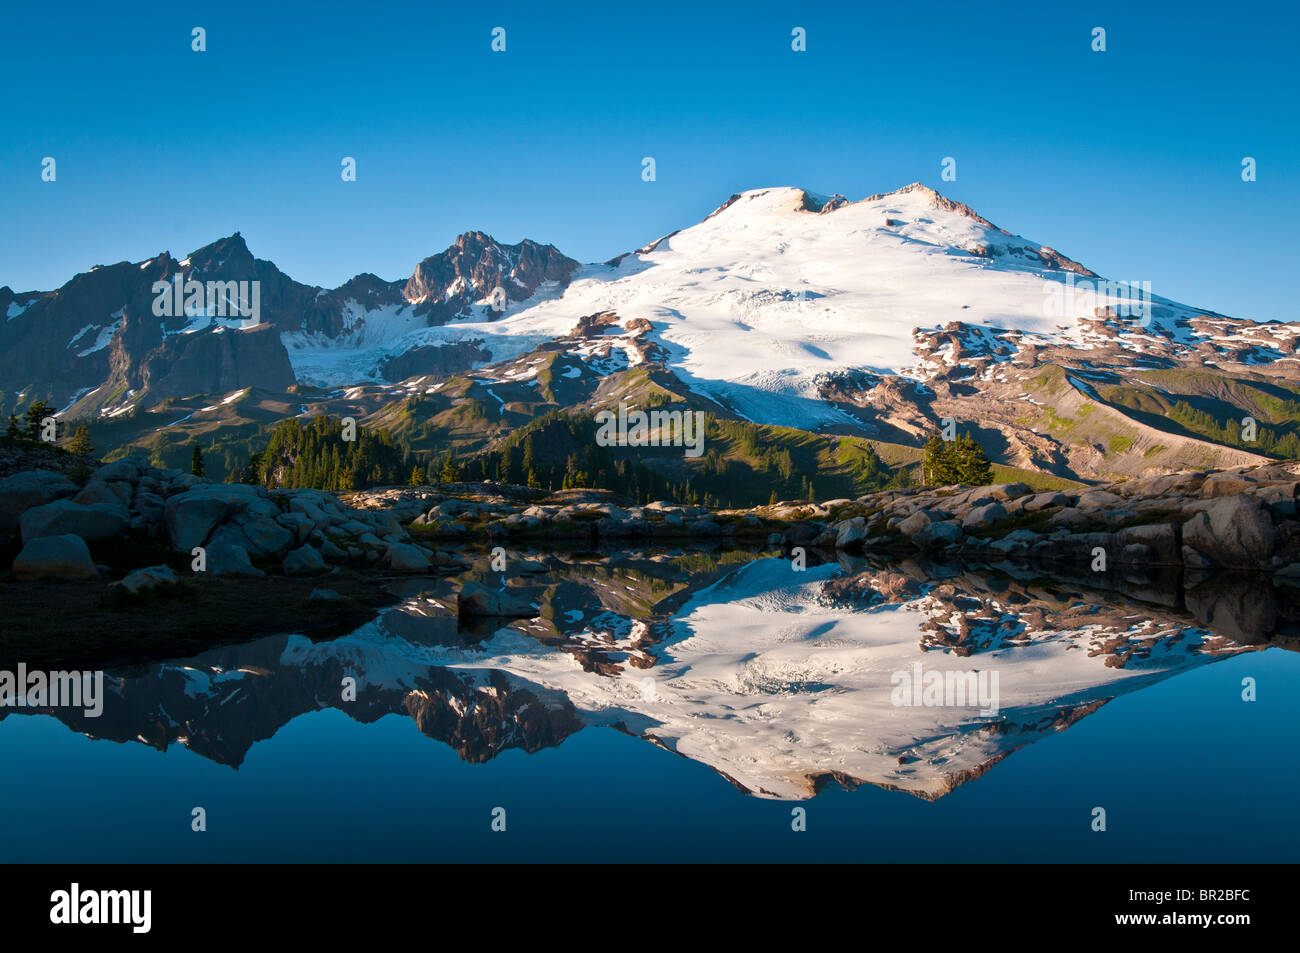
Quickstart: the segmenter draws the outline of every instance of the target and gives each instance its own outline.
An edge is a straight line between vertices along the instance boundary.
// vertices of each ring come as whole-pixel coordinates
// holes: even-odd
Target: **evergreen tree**
[[[22,434],[17,416],[10,413],[8,422],[7,435],[8,439],[12,441],[17,441],[22,438]]]
[[[71,453],[82,456],[86,456],[93,453],[94,449],[90,441],[87,429],[84,425],[78,425],[76,428],[68,448]]]
[[[426,482],[426,475],[424,469],[417,464],[413,468],[408,483],[409,486],[423,486]]]
[[[958,441],[957,452],[958,482],[974,486],[986,486],[993,482],[993,473],[991,465],[982,447],[968,434],[964,434]]]
[[[194,443],[191,456],[191,474],[198,477],[205,477],[205,471],[202,452],[198,444]]]
[[[27,429],[27,437],[32,440],[39,440],[41,435],[41,423],[43,419],[51,415],[51,409],[47,401],[41,401],[31,403],[26,413]]]
[[[460,469],[453,459],[452,454],[448,452],[446,459],[439,473],[439,481],[442,483],[455,483],[460,481],[461,477]]]

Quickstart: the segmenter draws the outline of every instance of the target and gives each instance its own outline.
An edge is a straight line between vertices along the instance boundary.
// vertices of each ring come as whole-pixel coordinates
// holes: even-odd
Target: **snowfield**
[[[589,265],[580,270],[562,294],[548,288],[492,321],[475,319],[423,329],[407,308],[354,313],[348,333],[336,340],[284,334],[296,374],[322,384],[352,383],[363,366],[368,374],[380,356],[423,345],[482,339],[494,362],[512,359],[544,341],[568,334],[582,316],[613,310],[623,321],[644,317],[655,325],[651,336],[669,351],[670,365],[702,392],[725,394],[728,381],[763,391],[803,396],[815,374],[852,367],[896,374],[914,365],[912,329],[961,320],[1053,334],[1061,319],[1048,316],[1046,281],[1062,275],[1022,257],[979,258],[966,249],[992,245],[1041,248],[1030,241],[986,228],[961,213],[931,207],[933,192],[917,190],[844,206],[823,215],[804,210],[805,192],[794,187],[748,191],[701,223],[654,243],[652,250],[625,256],[615,265]]]

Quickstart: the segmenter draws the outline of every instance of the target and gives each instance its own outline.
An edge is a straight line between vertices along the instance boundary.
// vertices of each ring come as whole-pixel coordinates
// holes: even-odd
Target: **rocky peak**
[[[508,300],[519,301],[530,297],[543,281],[568,282],[579,263],[563,255],[552,245],[542,245],[526,239],[515,245],[503,245],[481,231],[472,231],[461,234],[448,249],[419,263],[403,289],[405,299],[412,302],[436,304],[439,300],[458,299],[462,303],[480,300],[490,295],[496,287],[502,287]]]
[[[231,236],[219,239],[191,253],[188,258],[190,272],[194,273],[219,275],[224,280],[247,279],[253,277],[256,270],[256,261],[240,233],[236,232]]]

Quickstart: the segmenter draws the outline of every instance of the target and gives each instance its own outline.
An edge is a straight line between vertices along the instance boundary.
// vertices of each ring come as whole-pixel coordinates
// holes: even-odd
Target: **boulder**
[[[1273,580],[1275,584],[1296,587],[1300,587],[1300,562],[1295,562],[1278,569],[1274,574]]]
[[[931,525],[932,520],[928,512],[924,510],[918,510],[901,521],[896,525],[897,530],[906,536],[913,537]]]
[[[250,516],[236,520],[239,531],[247,542],[248,553],[254,556],[278,557],[286,553],[295,544],[295,534],[270,518],[263,516]]]
[[[1300,489],[1300,484],[1294,483],[1280,483],[1260,487],[1250,490],[1251,495],[1258,499],[1267,506],[1275,513],[1286,516],[1297,516],[1297,493]]]
[[[217,525],[228,517],[245,510],[256,495],[256,488],[249,486],[200,483],[192,488],[172,496],[165,502],[164,517],[171,542],[175,550],[188,553],[194,547],[203,545]]]
[[[329,539],[324,537],[315,545],[323,558],[330,562],[341,562],[347,558],[347,553]]]
[[[1126,550],[1133,546],[1145,546],[1149,552],[1149,558],[1152,564],[1173,566],[1181,563],[1181,553],[1174,527],[1164,522],[1120,529],[1115,535],[1116,545]]]
[[[95,470],[91,476],[91,482],[101,482],[120,481],[130,483],[138,481],[150,468],[148,457],[137,455],[132,455],[102,466]]]
[[[96,504],[83,506],[66,499],[61,499],[23,512],[20,522],[23,541],[49,536],[57,536],[71,533],[89,542],[125,535],[129,528],[129,517],[125,508],[119,505]]]
[[[110,584],[110,589],[120,591],[134,595],[164,586],[174,585],[180,582],[180,578],[173,569],[164,565],[160,565],[134,570],[129,573],[120,581]]]
[[[1015,482],[1006,484],[996,485],[990,488],[990,495],[992,499],[1003,501],[1013,500],[1030,494],[1030,488],[1024,483]]]
[[[130,484],[122,482],[91,481],[79,492],[72,498],[73,502],[83,505],[106,504],[113,506],[130,504],[133,494]]]
[[[1115,493],[1106,490],[1094,489],[1081,493],[1076,506],[1080,509],[1113,508],[1125,503],[1124,498]]]
[[[288,575],[296,576],[315,575],[326,571],[327,567],[322,555],[312,545],[305,545],[288,553],[283,562],[283,571]]]
[[[990,543],[988,549],[993,553],[1006,556],[1023,554],[1028,552],[1031,545],[1039,541],[1039,535],[1029,529],[1021,529],[1012,532],[1000,539]]]
[[[962,529],[967,532],[976,531],[986,529],[1008,516],[1005,509],[999,502],[994,502],[972,508],[965,516],[962,521]]]
[[[293,533],[295,544],[300,546],[306,544],[309,540],[316,528],[315,522],[305,513],[291,511],[286,513],[282,513],[275,517],[275,521],[281,526]]]
[[[925,549],[935,549],[959,543],[963,534],[960,524],[954,520],[950,521],[934,522],[911,538],[913,542]]]
[[[1256,480],[1239,472],[1227,471],[1212,474],[1206,478],[1201,487],[1201,496],[1208,499],[1232,496],[1245,492],[1258,484]]]
[[[22,513],[27,510],[76,493],[79,488],[63,474],[55,471],[38,469],[16,473],[0,481],[0,530],[11,530],[18,527]]]
[[[1223,567],[1239,569],[1269,569],[1277,537],[1277,532],[1266,508],[1255,497],[1242,495],[1219,498],[1204,512],[1195,515],[1183,525],[1183,543]]]
[[[432,568],[432,564],[429,558],[422,549],[414,545],[401,543],[389,546],[386,556],[387,562],[390,569],[396,572],[425,572]]]
[[[79,579],[96,577],[97,571],[84,540],[74,533],[33,539],[25,544],[14,561],[13,572],[17,578],[26,580],[44,578]]]
[[[842,522],[835,527],[836,535],[835,547],[839,549],[847,549],[860,547],[867,536],[869,532],[866,520],[863,516],[857,516]]]
[[[243,547],[231,544],[216,543],[206,547],[206,571],[215,576],[226,575],[248,577],[261,577],[266,574],[252,565],[248,553]]]
[[[1063,492],[1053,491],[1039,493],[1025,499],[1024,504],[1024,509],[1029,512],[1036,512],[1040,510],[1065,507],[1071,504],[1072,498]]]

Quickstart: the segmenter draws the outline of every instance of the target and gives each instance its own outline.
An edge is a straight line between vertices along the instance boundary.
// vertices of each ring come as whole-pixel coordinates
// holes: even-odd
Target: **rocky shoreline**
[[[1174,571],[1188,587],[1219,570],[1268,575],[1276,586],[1300,586],[1300,463],[1171,474],[1071,491],[1035,492],[1022,483],[888,490],[858,498],[718,511],[664,502],[633,506],[604,490],[571,490],[554,493],[491,483],[374,489],[339,497],[322,491],[218,483],[130,457],[97,467],[81,485],[64,472],[39,467],[0,478],[0,582],[10,600],[25,587],[74,581],[97,589],[105,612],[158,593],[215,581],[294,580],[283,596],[302,603],[359,607],[355,592],[378,579],[450,575],[475,569],[469,556],[492,558],[492,550],[557,545],[624,547],[648,544],[743,545],[818,561],[859,554],[1034,568],[1063,577],[1124,578],[1139,585],[1146,574]],[[465,581],[457,596],[460,615],[520,618],[533,614],[534,606],[477,582]],[[330,581],[341,574],[370,579],[341,597]],[[530,572],[530,561],[512,557],[512,573]]]
[[[627,507],[604,491],[573,491],[532,502],[526,489],[492,484],[374,490],[353,495],[352,506],[392,512],[419,537],[443,542],[479,538],[496,542],[577,540],[615,544],[631,541],[732,540],[850,552],[975,558],[985,562],[1032,561],[1130,566],[1202,572],[1219,569],[1273,574],[1279,583],[1300,584],[1300,463],[1169,474],[1071,491],[1034,492],[1023,483],[888,490],[860,497],[813,504],[783,503],[743,510],[714,510],[663,502]]]

